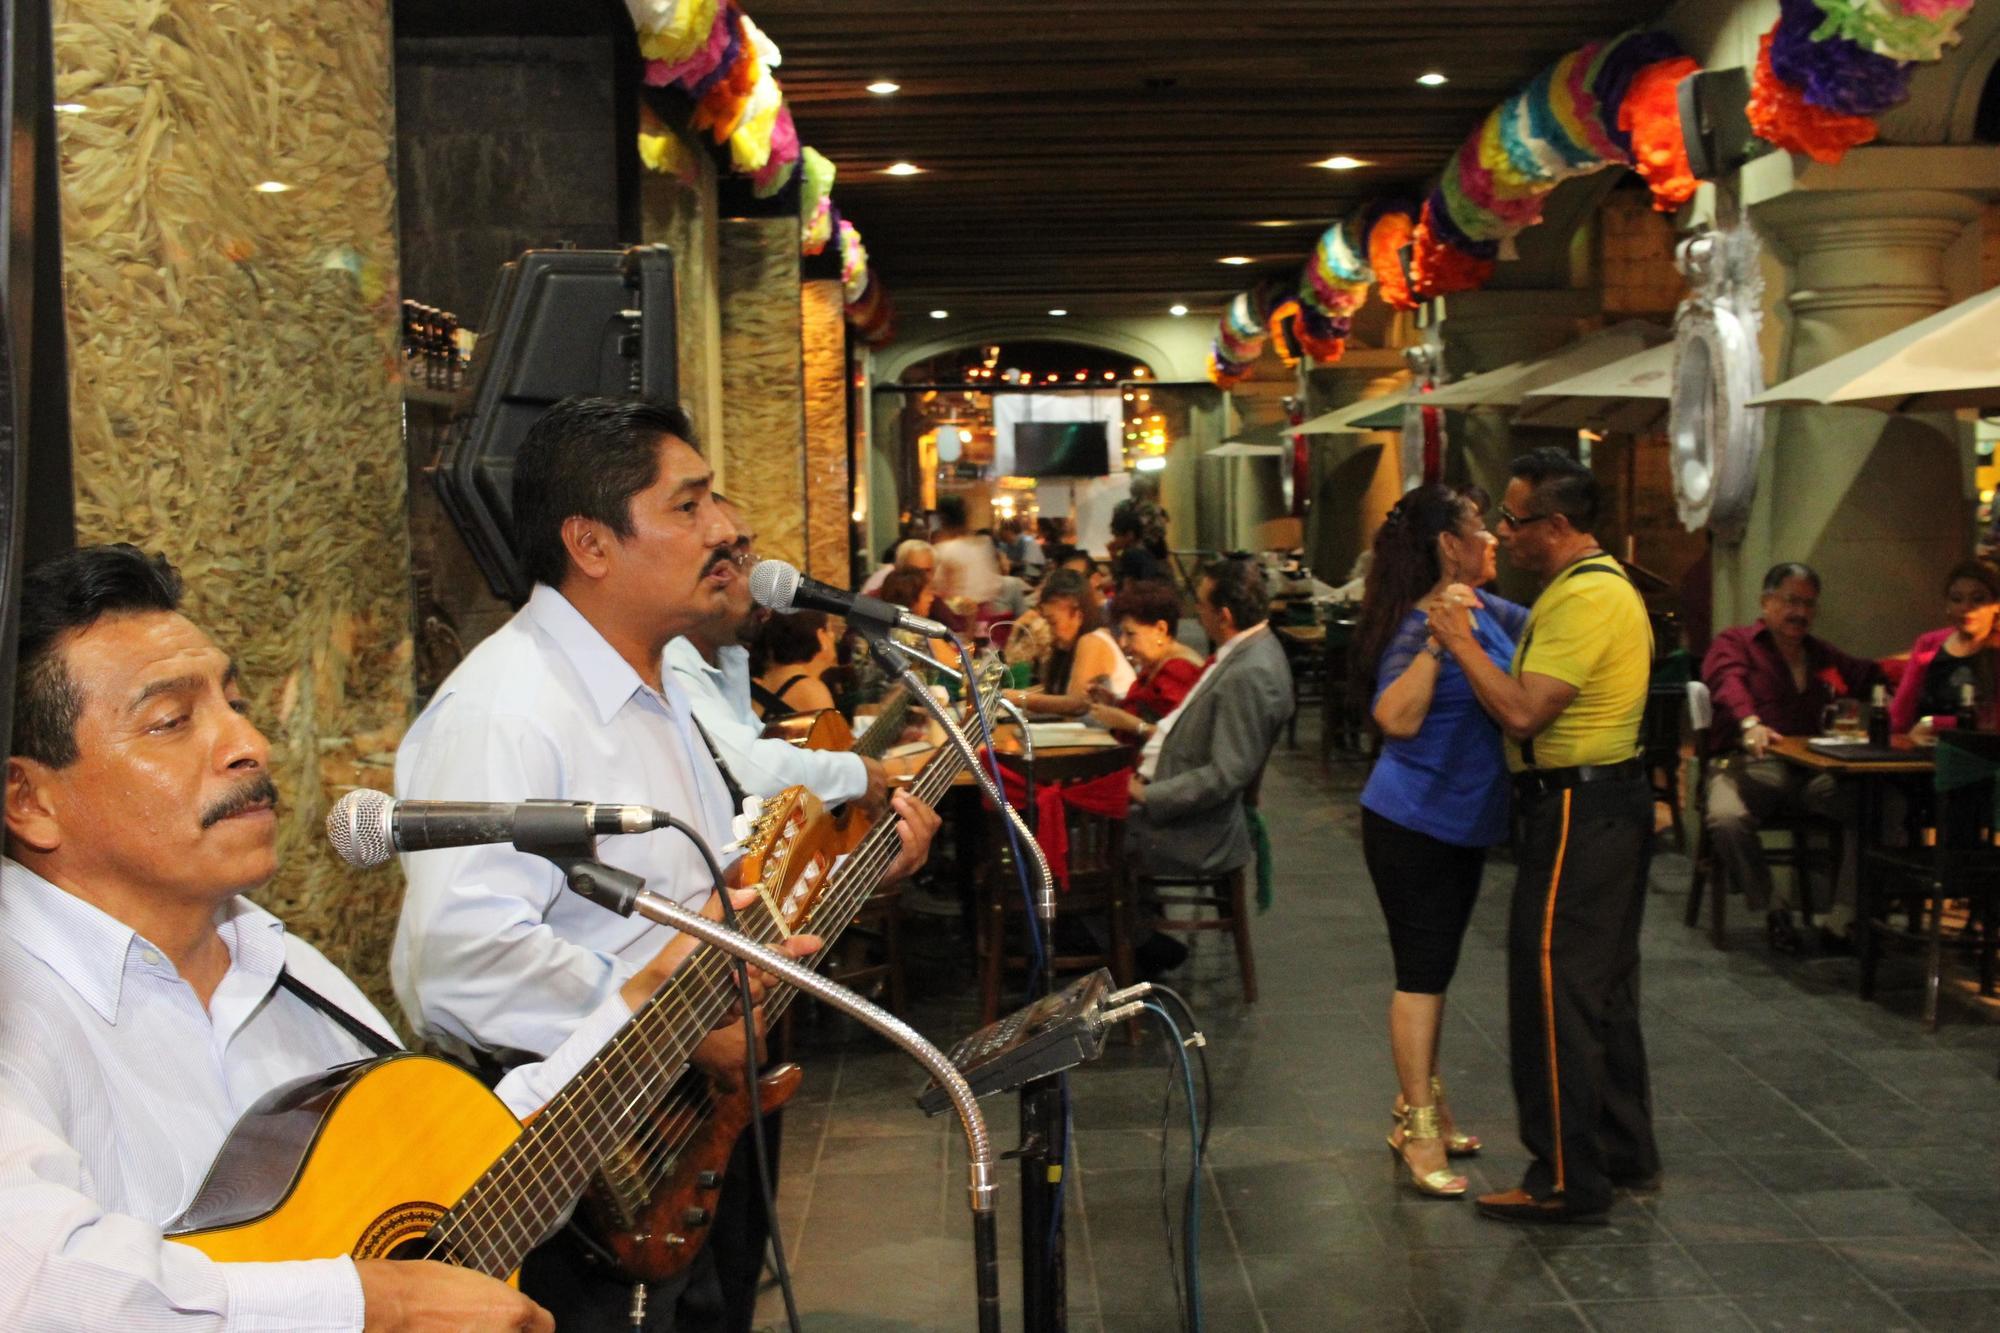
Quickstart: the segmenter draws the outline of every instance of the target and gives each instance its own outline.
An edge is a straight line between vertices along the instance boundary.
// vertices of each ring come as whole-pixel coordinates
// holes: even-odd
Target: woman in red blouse
[[[1202,657],[1178,641],[1174,634],[1182,611],[1179,594],[1168,582],[1146,581],[1128,583],[1119,593],[1112,608],[1119,645],[1138,673],[1135,683],[1116,701],[1096,690],[1090,698],[1035,695],[1034,707],[1073,715],[1085,713],[1130,743],[1144,742],[1161,718],[1180,705],[1204,669]]]

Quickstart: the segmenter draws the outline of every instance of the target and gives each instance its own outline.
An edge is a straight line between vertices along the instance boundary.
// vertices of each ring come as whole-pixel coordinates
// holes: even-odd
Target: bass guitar
[[[622,1275],[636,1282],[656,1282],[677,1274],[700,1253],[734,1146],[754,1114],[770,1114],[791,1099],[803,1077],[797,1065],[783,1064],[766,1071],[755,1089],[720,1090],[699,1070],[684,1071],[641,1133],[616,1156],[586,1196],[580,1214]],[[876,826],[830,878],[825,897],[847,909],[842,916],[823,908],[813,920],[813,932],[824,940],[823,959],[873,891],[899,843],[887,823]],[[772,892],[782,899],[791,876],[811,873],[819,863],[796,849],[812,845],[821,858],[840,845],[841,835],[830,825],[820,837],[798,836],[782,868],[763,862],[776,877]],[[954,748],[945,746],[908,788],[915,798],[933,807],[964,767]],[[787,827],[804,827],[812,819],[829,820],[800,788],[776,798]],[[979,688],[989,710],[1006,680],[1004,664],[994,660],[979,672]],[[786,987],[765,1001],[767,1025],[774,1025],[795,992]]]
[[[436,1259],[512,1281],[524,1256],[567,1217],[599,1171],[629,1160],[633,1145],[649,1143],[667,1124],[653,1109],[683,1084],[688,1058],[702,1038],[726,1016],[736,996],[731,958],[706,945],[696,951],[526,1127],[473,1075],[446,1061],[409,1053],[356,1062],[292,1081],[263,1096],[235,1124],[189,1208],[165,1229],[170,1237],[220,1261],[262,1262],[331,1257]],[[738,915],[745,936],[770,946],[824,924],[833,934],[850,922],[900,848],[892,819],[883,819],[833,876],[829,822],[813,797],[796,789],[761,812],[750,837],[758,903]],[[911,785],[934,803],[959,768],[948,751],[929,763]]]

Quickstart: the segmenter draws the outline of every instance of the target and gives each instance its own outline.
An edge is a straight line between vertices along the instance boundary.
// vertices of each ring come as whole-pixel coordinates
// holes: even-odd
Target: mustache
[[[733,546],[725,546],[716,550],[705,563],[701,571],[703,577],[721,565],[726,564],[741,567],[748,564],[750,557],[747,549],[739,549]]]
[[[278,803],[278,792],[272,779],[267,775],[261,775],[219,800],[202,814],[200,827],[206,829],[221,821],[261,804],[268,805],[275,810]]]

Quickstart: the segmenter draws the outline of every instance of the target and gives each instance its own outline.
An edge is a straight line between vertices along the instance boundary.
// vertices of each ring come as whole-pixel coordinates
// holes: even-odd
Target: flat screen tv
[[[1111,470],[1111,454],[1107,423],[1100,421],[1083,422],[1019,422],[1014,427],[1014,475],[1033,477],[1107,476]]]
[[[677,400],[675,279],[670,250],[658,245],[606,251],[531,250],[504,266],[474,349],[465,414],[458,419],[434,475],[442,501],[497,596],[518,606],[532,591],[520,567],[513,536],[511,504],[515,456],[528,429],[556,400],[578,393]]]

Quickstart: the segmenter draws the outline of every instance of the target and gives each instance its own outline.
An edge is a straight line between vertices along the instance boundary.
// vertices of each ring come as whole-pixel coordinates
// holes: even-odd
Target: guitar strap
[[[730,799],[732,812],[740,812],[743,808],[746,794],[729,769],[717,747],[698,720],[690,716],[690,720],[712,758],[724,782]]]
[[[377,1031],[300,980],[282,967],[276,983],[322,1014],[356,1040],[374,1056],[384,1056],[401,1053],[402,1048],[386,1039]]]

